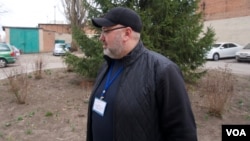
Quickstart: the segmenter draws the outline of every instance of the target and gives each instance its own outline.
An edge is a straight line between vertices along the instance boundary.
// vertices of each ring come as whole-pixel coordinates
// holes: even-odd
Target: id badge
[[[98,114],[102,116],[104,116],[105,109],[107,104],[108,103],[98,98],[95,98],[94,101],[92,109],[94,111]]]

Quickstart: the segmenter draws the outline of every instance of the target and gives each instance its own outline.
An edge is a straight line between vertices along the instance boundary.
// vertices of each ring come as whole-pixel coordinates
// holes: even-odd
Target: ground
[[[44,71],[41,79],[36,79],[31,74],[29,77],[29,93],[26,97],[25,104],[18,104],[14,95],[11,91],[8,79],[0,80],[0,141],[85,141],[86,133],[86,122],[87,118],[88,99],[91,89],[91,85],[82,77],[72,72],[67,72],[65,68],[61,69],[52,69]],[[230,105],[224,113],[222,119],[208,115],[206,106],[203,102],[205,101],[202,96],[193,92],[198,88],[193,87],[189,94],[197,125],[198,137],[199,141],[221,141],[221,124],[246,124],[250,122],[250,89],[249,84],[250,80],[250,76],[239,76],[235,82],[235,94],[231,97]]]

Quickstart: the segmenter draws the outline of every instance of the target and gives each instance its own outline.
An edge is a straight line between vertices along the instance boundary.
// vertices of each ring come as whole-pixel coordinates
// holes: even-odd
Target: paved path
[[[52,53],[43,53],[39,54],[24,54],[20,56],[19,55],[18,61],[14,64],[12,64],[5,68],[0,68],[0,79],[2,79],[6,78],[7,74],[12,71],[15,70],[26,72],[31,72],[35,70],[35,61],[39,59],[40,58],[43,60],[44,64],[44,69],[63,68],[67,67],[66,66],[63,62],[62,58],[59,56],[53,56]],[[214,68],[225,68],[226,65],[233,71],[231,72],[237,74],[250,75],[250,62],[238,62],[234,59],[223,59],[225,60],[213,61],[207,61],[207,62],[204,67],[205,68],[209,69]]]
[[[31,72],[35,70],[35,62],[40,59],[41,59],[44,64],[43,69],[63,68],[67,67],[66,66],[63,62],[62,58],[59,56],[53,56],[52,53],[43,53],[39,54],[24,54],[19,56],[16,63],[8,65],[8,67],[4,68],[0,68],[0,79],[3,79],[10,74],[11,71],[24,72]]]
[[[225,60],[213,61],[207,61],[206,65],[205,63],[205,68],[225,68],[226,66],[231,69],[232,73],[236,74],[249,75],[250,75],[250,62],[238,62],[234,59],[223,59]]]

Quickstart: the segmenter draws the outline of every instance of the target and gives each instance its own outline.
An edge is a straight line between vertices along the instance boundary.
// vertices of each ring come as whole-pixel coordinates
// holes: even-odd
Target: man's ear
[[[132,36],[132,32],[133,32],[131,28],[129,27],[128,26],[125,30],[125,33],[124,40],[127,40],[131,38]]]

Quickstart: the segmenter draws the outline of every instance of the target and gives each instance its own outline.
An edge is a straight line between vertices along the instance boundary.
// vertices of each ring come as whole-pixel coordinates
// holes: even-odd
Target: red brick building
[[[200,9],[203,13],[204,22],[205,28],[209,26],[214,28],[216,35],[216,40],[219,41],[229,41],[236,42],[242,45],[244,45],[250,42],[250,38],[249,40],[250,35],[249,30],[250,32],[250,0],[201,0],[199,5]]]
[[[51,31],[59,33],[62,33],[71,34],[71,28],[69,24],[38,24],[38,28],[42,28],[44,30]]]
[[[72,30],[70,24],[38,24],[38,28],[42,30],[43,31],[41,35],[39,36],[44,37],[40,39],[41,43],[41,52],[47,52],[52,50],[54,46],[55,41],[63,40],[64,41],[67,43],[71,43],[72,39]],[[95,34],[94,31],[87,28],[84,28],[86,34],[90,36]]]
[[[220,19],[233,18],[237,17],[250,16],[250,0],[201,0],[200,6],[200,10],[203,11],[204,15],[204,20],[211,20]]]

